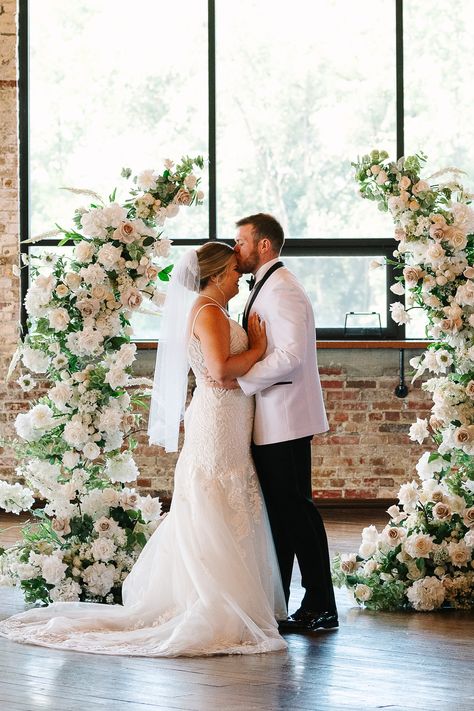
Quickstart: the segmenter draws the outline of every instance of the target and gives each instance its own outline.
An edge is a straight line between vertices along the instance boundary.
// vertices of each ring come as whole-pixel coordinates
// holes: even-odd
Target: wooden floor
[[[337,591],[341,628],[337,631],[322,633],[316,637],[288,636],[288,652],[242,657],[218,657],[203,659],[145,659],[89,655],[15,644],[0,637],[0,711],[79,711],[100,709],[106,711],[149,711],[153,709],[174,709],[190,711],[357,710],[388,709],[392,711],[473,711],[474,615],[459,611],[396,614],[367,612],[355,607],[345,591]],[[383,524],[387,517],[381,511],[355,510],[323,511],[332,552],[357,550],[361,528],[370,523]],[[20,592],[0,588],[0,619],[23,610]],[[295,575],[292,610],[297,605],[300,593]],[[0,526],[19,521],[16,517],[4,517]],[[14,539],[17,530],[10,530],[3,538]]]

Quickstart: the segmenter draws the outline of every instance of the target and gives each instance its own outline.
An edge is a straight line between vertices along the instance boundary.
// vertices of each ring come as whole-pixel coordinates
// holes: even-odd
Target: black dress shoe
[[[324,612],[304,610],[300,609],[285,620],[279,622],[279,631],[283,633],[290,633],[311,634],[320,631],[337,629],[339,626],[337,612],[333,611],[324,611]]]

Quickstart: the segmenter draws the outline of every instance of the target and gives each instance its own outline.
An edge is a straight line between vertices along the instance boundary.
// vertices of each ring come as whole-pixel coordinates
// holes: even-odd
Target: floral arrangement
[[[444,606],[474,608],[474,349],[474,212],[470,205],[472,197],[459,182],[460,171],[452,168],[439,172],[424,180],[419,176],[426,157],[418,154],[391,163],[386,152],[374,151],[354,164],[362,197],[376,201],[380,210],[390,212],[395,222],[395,239],[399,242],[392,262],[401,272],[391,290],[397,295],[405,295],[405,305],[400,300],[391,305],[392,318],[398,323],[408,323],[413,308],[423,308],[427,318],[427,335],[432,341],[423,355],[410,361],[415,370],[414,379],[427,371],[431,376],[421,387],[432,394],[434,402],[429,420],[419,418],[410,428],[409,437],[420,444],[431,438],[435,450],[424,453],[416,466],[418,479],[402,485],[398,493],[398,503],[388,510],[390,521],[380,533],[373,525],[364,529],[358,554],[336,556],[333,567],[335,584],[350,589],[359,604],[374,610],[409,608],[431,610]],[[452,179],[445,182],[433,182],[448,173]]]
[[[21,361],[24,371],[16,382],[25,392],[37,388],[37,376],[49,386],[27,412],[18,414],[14,425],[19,439],[8,442],[21,460],[16,472],[25,484],[0,482],[0,506],[11,513],[31,509],[35,496],[42,499],[41,507],[30,510],[38,522],[25,526],[21,542],[6,550],[0,549],[0,585],[21,585],[26,602],[77,601],[120,602],[121,586],[144,544],[161,520],[161,502],[156,498],[140,496],[131,485],[140,474],[132,455],[151,380],[131,375],[137,346],[131,342],[130,315],[149,301],[161,306],[164,294],[156,285],[157,281],[167,282],[172,266],[161,263],[169,254],[170,242],[157,230],[184,205],[201,204],[203,196],[193,168],[203,168],[202,158],[184,158],[177,166],[167,160],[162,174],[149,169],[134,178],[126,201],[119,205],[114,191],[106,204],[95,192],[74,190],[95,199],[88,209],[75,210],[74,229],[58,231],[65,236],[59,244],[73,243],[72,257],[49,254],[29,258],[31,283],[25,298],[29,329],[10,366],[10,376]],[[128,179],[132,176],[128,169],[121,174]],[[52,233],[29,240],[36,242]]]

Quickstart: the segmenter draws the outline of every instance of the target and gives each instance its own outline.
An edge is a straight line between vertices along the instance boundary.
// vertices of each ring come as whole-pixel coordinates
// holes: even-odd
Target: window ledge
[[[404,340],[321,340],[317,341],[317,345],[318,349],[415,349],[424,349],[432,342],[428,340],[411,340],[408,339]]]
[[[415,350],[424,349],[432,342],[428,340],[365,340],[347,340],[318,340],[317,345],[318,349],[397,349]],[[156,342],[146,342],[136,342],[137,350],[154,350],[158,347]]]

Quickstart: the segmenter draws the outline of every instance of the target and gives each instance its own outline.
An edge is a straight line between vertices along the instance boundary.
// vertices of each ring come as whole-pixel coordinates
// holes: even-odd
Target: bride
[[[270,652],[287,648],[275,620],[286,618],[285,602],[267,516],[250,453],[254,402],[238,388],[223,389],[217,386],[243,374],[264,355],[266,344],[265,326],[255,317],[249,323],[249,335],[226,313],[225,304],[238,293],[239,274],[233,249],[224,243],[212,242],[187,253],[174,269],[167,296],[157,361],[149,424],[150,441],[175,452],[186,396],[187,375],[190,364],[198,384],[184,416],[185,440],[175,471],[175,487],[170,511],[146,545],[123,585],[123,605],[61,602],[23,612],[0,623],[0,634],[19,642],[94,653],[161,657]]]

